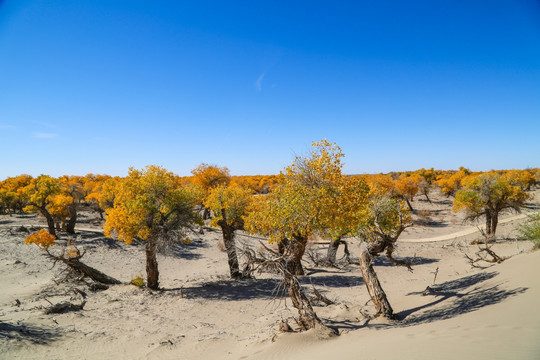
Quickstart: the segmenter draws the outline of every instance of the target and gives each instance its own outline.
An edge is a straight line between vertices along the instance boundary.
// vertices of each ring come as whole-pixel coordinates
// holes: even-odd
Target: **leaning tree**
[[[114,230],[120,239],[130,244],[135,237],[145,240],[146,260],[147,286],[152,289],[159,289],[159,275],[157,258],[156,254],[159,247],[185,238],[185,229],[196,223],[203,224],[200,218],[194,211],[195,201],[190,193],[184,188],[176,185],[174,174],[161,167],[151,165],[142,170],[130,168],[128,177],[120,180],[116,188],[114,206],[106,211],[105,234],[110,237]]]
[[[375,258],[384,252],[387,258],[395,265],[405,266],[411,270],[411,263],[406,261],[395,259],[393,255],[398,238],[405,229],[412,224],[409,212],[405,206],[403,200],[387,196],[380,193],[376,188],[372,188],[367,205],[363,210],[364,217],[360,219],[356,233],[361,239],[359,262],[365,285],[374,304],[376,312],[375,316],[382,316],[390,319],[394,318],[393,310],[379,281],[376,273],[373,267],[373,262]]]

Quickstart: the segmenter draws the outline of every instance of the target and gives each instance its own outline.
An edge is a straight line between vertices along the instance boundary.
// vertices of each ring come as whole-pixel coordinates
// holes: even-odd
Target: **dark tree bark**
[[[51,253],[46,249],[46,255],[55,261],[61,261],[75,271],[82,275],[87,276],[98,283],[111,285],[116,284],[121,284],[120,281],[103,273],[96,269],[81,262],[80,259],[84,254],[80,254],[76,257],[66,257],[63,253],[60,257]],[[78,254],[78,248],[77,251]]]
[[[299,236],[293,236],[293,240],[292,238],[289,245],[290,250],[290,254],[288,260],[291,264],[290,263],[291,268],[290,269],[294,275],[300,276],[305,274],[301,261],[304,254],[307,242],[307,237]]]
[[[494,238],[498,224],[498,213],[496,212],[493,213],[491,220],[491,234]]]
[[[428,195],[429,189],[428,191],[427,189],[423,191],[423,193],[429,203],[433,203],[432,202],[429,197]]]
[[[413,212],[415,211],[410,202],[409,198],[407,196],[403,196],[403,197],[405,200],[407,204],[410,211]]]
[[[203,214],[203,220],[211,219],[210,218],[210,209],[206,207],[204,207]]]
[[[47,222],[48,230],[48,232],[52,235],[56,236],[56,232],[54,219],[52,216],[45,207],[46,206],[40,207],[36,206],[40,212],[45,218]]]
[[[77,259],[64,259],[63,262],[80,273],[89,277],[94,281],[99,282],[103,284],[121,284],[120,281],[105,274],[92,267],[89,266],[81,262]]]
[[[289,246],[290,245],[290,241],[288,238],[284,237],[278,242],[278,252],[280,255],[284,255],[286,250]]]
[[[159,288],[159,274],[157,258],[156,252],[157,246],[155,238],[151,236],[147,240],[145,245],[146,257],[147,284],[148,288],[156,290]]]
[[[486,234],[489,238],[492,234],[492,215],[490,210],[488,209],[487,208],[485,212],[486,222]]]
[[[67,223],[66,229],[67,233],[71,234],[75,234],[75,227],[77,220],[77,211],[74,205],[68,207],[69,216],[70,216],[69,220]]]
[[[367,243],[365,241],[361,243],[360,262],[360,267],[364,281],[376,310],[376,316],[383,316],[390,319],[394,318],[393,310],[384,291],[381,286],[376,273],[373,268],[372,264],[373,258],[371,254]]]

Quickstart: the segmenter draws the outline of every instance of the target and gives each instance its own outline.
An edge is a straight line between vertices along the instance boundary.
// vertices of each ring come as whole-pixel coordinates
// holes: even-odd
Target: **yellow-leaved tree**
[[[33,178],[28,185],[21,189],[21,194],[26,205],[23,211],[38,212],[46,219],[48,227],[48,231],[51,235],[56,236],[55,225],[54,219],[49,210],[55,196],[61,192],[60,184],[58,179],[47,175],[41,175],[36,178]]]
[[[356,176],[342,176],[335,184],[334,195],[327,199],[324,216],[321,217],[322,233],[330,238],[325,263],[330,266],[335,266],[337,253],[340,244],[344,244],[347,261],[350,261],[350,255],[348,251],[348,245],[342,238],[355,232],[359,225],[365,217],[365,213],[370,189],[364,177]]]
[[[9,177],[1,182],[0,183],[0,211],[3,213],[9,212],[10,216],[14,213],[18,212],[22,212],[25,205],[25,202],[22,189],[31,183],[32,177],[28,175],[23,174],[15,177]]]
[[[229,173],[229,169],[226,167],[220,167],[216,165],[210,165],[202,162],[199,166],[191,171],[193,176],[192,180],[194,184],[202,189],[203,199],[207,197],[214,188],[223,185],[227,185],[231,182],[231,177]],[[205,206],[203,216],[205,220],[210,217],[209,208]]]
[[[521,208],[525,206],[525,201],[529,199],[529,195],[519,186],[511,184],[510,180],[505,176],[495,172],[488,172],[477,175],[471,175],[462,180],[463,188],[457,192],[454,201],[454,212],[464,210],[468,220],[475,220],[484,215],[486,224],[485,233],[488,237],[494,237],[497,229],[499,213],[510,209],[520,213]]]
[[[196,223],[202,224],[200,217],[195,212],[195,199],[185,188],[177,185],[175,179],[175,175],[162,167],[151,165],[142,170],[131,168],[127,177],[119,181],[116,187],[114,206],[106,211],[105,235],[110,236],[116,231],[119,239],[129,243],[136,237],[145,240],[146,260],[147,286],[152,289],[159,289],[159,274],[157,258],[157,251],[159,246],[172,241],[177,241],[185,239],[185,229]]]
[[[256,197],[246,219],[246,229],[251,232],[269,236],[269,242],[278,242],[281,255],[279,259],[285,286],[293,303],[299,314],[298,322],[302,329],[309,329],[324,326],[317,316],[303,292],[296,276],[305,274],[301,262],[309,236],[316,232],[321,231],[329,223],[323,219],[328,213],[328,206],[333,203],[329,200],[338,193],[338,185],[342,178],[342,167],[341,160],[343,154],[340,148],[335,144],[323,140],[313,144],[313,150],[308,156],[298,157],[293,162],[281,175],[279,184],[269,195]]]
[[[214,217],[212,218],[211,225],[218,226],[222,229],[222,233],[226,251],[228,256],[228,261],[231,278],[236,279],[245,277],[240,270],[234,237],[235,237],[235,230],[244,230],[244,222],[243,218],[247,213],[247,209],[253,196],[251,190],[235,185],[228,186],[220,185],[211,190],[205,202],[205,206],[211,209],[214,213]]]

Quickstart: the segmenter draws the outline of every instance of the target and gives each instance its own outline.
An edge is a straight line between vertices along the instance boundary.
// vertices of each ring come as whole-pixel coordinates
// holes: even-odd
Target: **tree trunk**
[[[376,273],[373,268],[372,263],[372,257],[368,249],[367,243],[364,240],[361,245],[360,258],[360,267],[365,285],[375,306],[376,312],[376,316],[383,316],[389,319],[394,319],[393,310],[384,291],[381,286]]]
[[[328,247],[326,260],[329,265],[334,266],[336,263],[337,252],[340,244],[341,242],[340,238],[336,239],[331,239]]]
[[[156,290],[159,288],[159,273],[157,260],[156,251],[157,246],[156,241],[152,236],[146,240],[145,248],[146,252],[146,264],[147,280],[147,284],[148,288]]]
[[[218,223],[222,230],[223,238],[226,250],[228,257],[228,261],[230,272],[231,278],[236,279],[241,278],[242,275],[239,269],[239,264],[236,249],[234,237],[234,228],[230,226],[223,220],[219,220]]]
[[[53,218],[49,212],[44,208],[38,207],[38,208],[40,212],[45,218],[47,222],[48,228],[48,232],[52,235],[56,236],[55,223]]]
[[[491,236],[494,237],[495,237],[495,235],[498,223],[498,213],[494,213],[491,218]]]
[[[490,210],[485,209],[487,210],[485,211],[486,221],[486,236],[490,237],[492,233],[492,218]]]
[[[210,209],[206,207],[204,207],[203,214],[203,220],[206,220],[210,218]]]
[[[70,234],[75,234],[75,227],[77,220],[77,211],[75,207],[74,206],[69,206],[68,209],[70,217],[68,222],[67,223],[66,231]]]
[[[121,284],[120,281],[105,274],[83,263],[76,259],[63,259],[62,261],[67,265],[74,269],[80,273],[85,275],[89,277],[93,280],[100,283],[105,284]]]
[[[299,283],[297,278],[294,273],[297,268],[297,264],[293,261],[285,261],[285,270],[284,274],[285,280],[285,284],[294,307],[297,309],[299,314],[298,323],[302,330],[308,330],[316,327],[317,326],[324,326],[315,312]]]
[[[403,197],[405,200],[407,204],[410,211],[413,212],[414,212],[414,210],[412,206],[408,197],[407,196],[403,196]]]
[[[305,274],[301,262],[301,260],[305,252],[305,248],[307,243],[307,237],[293,236],[293,238],[290,242],[290,247],[291,253],[289,257],[289,261],[291,262],[291,266],[295,267],[290,269],[295,271],[291,272],[295,275],[300,276]]]
[[[289,247],[290,243],[289,239],[285,237],[283,237],[278,243],[278,251],[280,255],[284,255],[287,248]]]
[[[429,203],[433,203],[432,202],[429,197],[428,195],[428,191],[427,190],[423,190],[425,191],[423,192],[426,198]]]

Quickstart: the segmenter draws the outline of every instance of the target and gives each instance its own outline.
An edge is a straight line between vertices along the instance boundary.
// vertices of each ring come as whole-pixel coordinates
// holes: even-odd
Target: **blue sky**
[[[0,133],[2,144],[0,178],[26,173],[52,175],[98,173],[125,175],[129,166],[161,165],[183,176],[202,162],[226,166],[235,174],[276,174],[298,155],[307,153],[312,142],[325,138],[338,144],[345,151],[345,173],[367,173],[409,170],[425,167],[449,169],[465,166],[475,170],[540,167],[540,2],[536,0],[492,1],[245,1],[241,2],[101,0],[85,1],[0,0]]]

